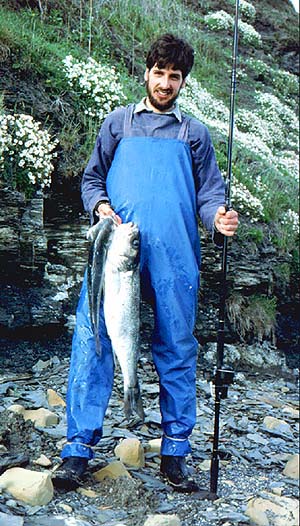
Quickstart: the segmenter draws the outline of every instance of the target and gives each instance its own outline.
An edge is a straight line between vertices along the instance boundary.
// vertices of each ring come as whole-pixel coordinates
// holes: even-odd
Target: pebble
[[[202,501],[195,495],[184,495],[176,493],[159,476],[159,452],[161,436],[159,404],[156,374],[150,357],[141,361],[139,373],[143,379],[142,388],[146,411],[146,422],[129,429],[123,413],[122,394],[122,379],[117,369],[114,389],[106,419],[102,440],[94,449],[95,457],[91,463],[89,473],[79,490],[67,493],[56,491],[48,504],[41,506],[32,506],[12,498],[4,491],[0,496],[0,512],[16,521],[13,526],[90,526],[96,524],[108,526],[145,526],[149,517],[173,517],[180,526],[243,526],[250,523],[250,518],[246,512],[248,502],[267,492],[275,498],[288,498],[294,503],[298,500],[299,481],[286,474],[285,469],[290,459],[298,453],[298,434],[296,417],[298,409],[298,392],[295,375],[291,373],[289,382],[279,375],[251,375],[244,371],[230,388],[228,398],[221,403],[220,426],[220,445],[224,458],[220,463],[218,494],[220,498],[215,502]],[[2,407],[0,428],[0,445],[4,451],[14,453],[28,452],[30,462],[27,469],[50,471],[59,463],[60,452],[66,440],[65,404],[54,406],[60,422],[53,427],[35,429],[33,422],[25,420],[19,415],[8,412],[9,404],[22,404],[26,410],[48,409],[47,392],[54,396],[64,397],[70,358],[64,356],[60,359],[49,359],[33,368],[32,374],[22,380],[9,372],[0,387],[0,403]],[[187,459],[194,476],[202,487],[209,489],[209,478],[214,407],[209,384],[203,377],[199,366],[197,385],[197,423],[191,437],[192,453]],[[93,476],[106,468],[120,462],[116,457],[118,444],[136,439],[145,453],[145,466],[122,466],[127,475],[100,481]],[[33,464],[42,454],[53,463],[50,467]],[[8,440],[1,442],[8,427],[11,431]],[[8,521],[4,526],[11,526]]]

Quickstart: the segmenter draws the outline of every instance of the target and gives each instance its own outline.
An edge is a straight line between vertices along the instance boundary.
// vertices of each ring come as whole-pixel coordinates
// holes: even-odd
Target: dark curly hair
[[[194,61],[194,50],[186,41],[171,34],[167,33],[159,37],[151,46],[146,58],[146,65],[149,70],[156,64],[159,68],[163,68],[172,66],[173,69],[177,69],[181,71],[184,79],[188,75],[192,68]]]

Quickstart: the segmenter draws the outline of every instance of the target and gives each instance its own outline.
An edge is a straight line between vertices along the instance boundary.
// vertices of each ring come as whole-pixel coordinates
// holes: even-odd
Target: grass
[[[228,299],[227,306],[229,318],[234,328],[240,336],[242,340],[247,341],[255,340],[261,342],[266,339],[274,343],[276,320],[276,311],[277,301],[275,297],[269,297],[265,295],[261,295],[255,294],[248,297],[240,294],[234,294]]]
[[[17,77],[42,86],[49,97],[55,109],[53,123],[48,115],[48,122],[60,138],[60,160],[58,172],[73,175],[81,172],[91,152],[99,123],[85,117],[68,87],[62,69],[62,61],[68,53],[83,61],[90,53],[97,61],[116,64],[129,102],[138,99],[144,94],[143,82],[145,52],[153,38],[163,32],[173,32],[185,38],[192,43],[195,49],[195,64],[193,74],[209,92],[228,106],[230,90],[232,34],[208,32],[204,24],[204,15],[211,11],[222,9],[229,10],[233,14],[235,1],[201,1],[197,3],[177,0],[171,2],[164,0],[153,3],[142,0],[103,0],[100,7],[96,3],[84,2],[78,5],[70,1],[59,3],[55,0],[51,0],[48,11],[42,12],[26,8],[15,11],[9,9],[10,2],[0,9],[0,56],[9,68],[13,68]],[[280,223],[282,215],[290,208],[297,210],[297,186],[287,171],[277,169],[263,158],[235,145],[233,171],[235,179],[247,185],[255,195],[256,190],[255,179],[260,175],[270,191],[265,201],[265,221],[271,226],[273,242],[288,252],[295,246],[295,238],[285,234]],[[294,84],[289,87],[275,71],[279,70],[276,57],[269,54],[269,38],[265,38],[263,49],[258,50],[241,45],[238,67],[237,107],[255,110],[254,91],[258,89],[281,96],[283,101],[289,100],[292,107],[296,108],[297,93]],[[284,39],[288,45],[295,40],[298,30],[288,10],[283,14],[282,10],[270,9],[270,2],[253,1],[259,15],[254,25],[258,27],[267,16],[275,31],[272,37],[272,43]],[[226,153],[227,147],[222,134],[212,129],[212,134],[221,170],[226,170],[227,162]],[[259,77],[248,58],[260,59],[265,65],[265,73]],[[261,237],[259,224],[256,228],[248,227],[248,239],[259,242]],[[26,105],[25,99],[22,110],[34,114],[35,108]],[[4,93],[4,101],[10,110],[19,108],[9,108],[9,99]],[[247,176],[251,165],[251,180]]]

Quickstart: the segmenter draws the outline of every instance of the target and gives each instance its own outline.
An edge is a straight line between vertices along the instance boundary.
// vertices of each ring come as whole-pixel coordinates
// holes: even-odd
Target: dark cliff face
[[[88,227],[88,218],[76,208],[72,209],[65,194],[54,206],[55,195],[49,202],[40,193],[28,201],[20,194],[3,187],[0,190],[0,200],[3,205],[0,210],[1,242],[0,246],[1,286],[0,337],[13,338],[46,336],[50,338],[73,329],[76,306],[87,259],[88,244],[85,237]],[[229,302],[225,333],[226,341],[233,343],[246,342],[250,344],[256,341],[263,320],[257,320],[257,331],[255,327],[255,319],[247,320],[248,310],[239,310],[241,297],[244,307],[249,299],[256,295],[269,296],[278,295],[277,328],[271,326],[269,331],[261,329],[261,338],[268,340],[287,352],[295,352],[297,347],[297,309],[290,290],[279,289],[275,270],[279,258],[272,246],[256,247],[245,246],[234,240],[229,244],[227,296]],[[209,237],[202,233],[202,266],[198,313],[195,334],[201,346],[217,339],[220,292],[221,251],[215,249]],[[142,336],[145,340],[151,335],[147,333],[152,314],[145,305],[142,320]],[[244,327],[235,320],[237,316],[245,316]]]
[[[63,218],[58,215],[53,217],[53,205],[51,215],[52,223],[45,212],[45,199],[41,192],[28,201],[23,195],[2,186],[0,190],[0,199],[3,204],[0,214],[1,236],[0,252],[1,274],[1,297],[0,328],[7,333],[21,329],[28,328],[29,332],[37,328],[59,325],[63,327],[68,321],[68,316],[74,312],[75,295],[77,296],[87,258],[87,244],[85,238],[86,226],[85,221],[81,222],[78,215],[74,215],[70,222],[70,210]],[[65,209],[69,206],[66,200]]]

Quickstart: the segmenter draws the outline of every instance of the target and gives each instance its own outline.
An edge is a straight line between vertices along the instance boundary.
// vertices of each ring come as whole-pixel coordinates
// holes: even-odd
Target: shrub
[[[298,136],[299,121],[297,117],[293,111],[287,105],[282,103],[275,95],[268,93],[256,92],[255,98],[258,104],[260,113],[264,119],[278,126],[278,118],[282,124],[286,126]]]
[[[235,181],[235,182],[231,189],[231,194],[233,207],[241,213],[249,218],[251,223],[254,223],[264,219],[264,209],[263,204],[260,199],[252,195],[251,193],[245,185],[239,182]]]
[[[234,18],[228,13],[222,10],[221,10],[214,13],[210,13],[203,18],[209,30],[214,31],[232,31],[234,24]],[[239,19],[238,29],[239,27],[239,33],[241,40],[244,44],[251,45],[255,47],[259,47],[262,42],[260,34],[255,30],[253,26]]]
[[[235,121],[237,126],[240,131],[253,134],[260,138],[262,141],[272,149],[275,147],[283,147],[285,144],[285,138],[282,126],[278,122],[276,128],[269,122],[265,120],[254,112],[247,110],[240,110],[236,115]]]
[[[233,19],[231,15],[226,12],[222,10],[221,10],[214,13],[207,14],[204,18],[204,20],[208,28],[213,31],[228,31],[232,29],[233,25]]]
[[[241,17],[250,22],[253,22],[255,18],[256,14],[256,10],[254,6],[250,3],[245,0],[241,0],[240,5],[240,9]]]
[[[180,99],[180,104],[183,110],[194,115],[202,120],[211,119],[218,121],[228,122],[229,116],[229,110],[222,102],[214,97],[204,88],[201,85],[196,79],[189,77],[187,81],[185,89],[181,92]]]
[[[276,96],[269,93],[263,93],[257,92],[255,96],[258,106],[258,112],[262,119],[264,119],[268,125],[269,130],[272,134],[273,142],[277,147],[287,150],[293,150],[298,151],[298,139],[299,121],[293,110],[279,100]]]
[[[51,173],[54,167],[52,161],[56,154],[54,151],[58,141],[52,138],[47,131],[42,129],[40,123],[34,120],[32,116],[24,114],[7,115],[3,114],[0,117],[0,167],[2,171],[1,177],[8,185],[30,197],[37,188],[44,188],[50,185],[51,181]]]
[[[241,20],[239,22],[239,31],[241,38],[242,42],[245,44],[251,45],[255,47],[258,47],[262,44],[262,40],[260,34],[255,30],[253,26]]]
[[[290,209],[286,211],[281,220],[281,225],[285,226],[295,234],[299,236],[299,214],[292,210]]]
[[[90,57],[85,61],[76,61],[71,55],[67,55],[63,62],[65,74],[68,80],[68,84],[83,105],[85,114],[91,117],[97,117],[101,121],[116,107],[125,102],[126,98],[121,84],[119,80],[119,76],[114,67],[106,65],[102,65]]]

